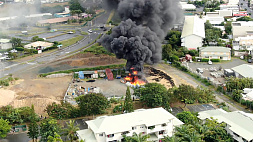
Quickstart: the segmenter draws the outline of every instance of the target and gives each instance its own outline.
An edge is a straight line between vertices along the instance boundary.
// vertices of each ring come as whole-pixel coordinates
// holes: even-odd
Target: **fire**
[[[140,85],[139,86],[147,84],[146,83],[146,82],[142,80],[139,79],[137,75],[138,73],[139,72],[132,69],[134,68],[131,68],[132,72],[132,75],[130,72],[127,77],[124,78],[126,82],[130,82],[132,85],[136,86]]]

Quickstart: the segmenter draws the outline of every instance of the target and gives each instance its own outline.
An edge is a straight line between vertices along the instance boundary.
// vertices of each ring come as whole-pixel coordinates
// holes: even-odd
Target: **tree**
[[[55,136],[50,136],[48,137],[48,141],[46,142],[63,142],[63,141],[60,136],[60,135],[55,132],[54,135]]]
[[[124,110],[124,111],[129,112],[133,112],[133,103],[130,92],[130,88],[128,87],[127,87],[125,100],[124,103],[124,108],[123,106]]]
[[[77,103],[80,110],[80,114],[85,115],[99,114],[103,114],[105,110],[109,105],[109,102],[105,96],[102,95],[104,94],[98,93],[90,93],[92,94],[83,95],[76,98]]]
[[[42,142],[46,142],[48,141],[48,137],[50,136],[54,137],[56,132],[57,133],[58,133],[60,128],[59,125],[55,119],[49,118],[50,119],[45,119],[41,122],[40,127],[40,132],[41,140]]]
[[[130,136],[123,136],[125,141],[128,142],[147,142],[147,139],[150,138],[150,135],[142,135],[142,133],[137,134],[137,133],[134,132],[132,137]]]
[[[69,3],[70,7],[69,5],[69,9],[72,11],[73,10],[81,10],[82,12],[86,11],[84,9],[80,4],[78,0],[70,0]]]
[[[67,128],[64,129],[63,132],[64,130],[64,135],[68,137],[69,138],[71,142],[73,142],[73,140],[75,136],[76,131],[80,130],[79,129],[79,125],[75,125],[75,121],[73,120],[69,120],[71,121],[67,122]]]
[[[160,84],[156,83],[149,83],[144,86],[146,87],[139,88],[134,90],[134,95],[138,96],[140,97],[140,101],[142,101],[146,106],[150,107],[154,107],[161,106],[168,110],[170,108],[169,105],[169,100],[170,102],[169,96],[168,96],[166,87]]]
[[[35,36],[32,38],[32,42],[40,41],[44,41],[44,39],[42,38],[37,37],[39,36]]]
[[[38,118],[37,120],[36,115],[34,110],[34,106],[33,104],[31,108],[33,113],[31,114],[30,119],[30,123],[28,125],[28,132],[27,134],[29,138],[32,138],[33,142],[34,142],[35,138],[37,142],[37,138],[39,137],[39,130],[37,122]]]
[[[177,47],[181,46],[181,32],[179,31],[171,30],[167,35],[165,38],[167,41],[168,39],[168,43],[172,46],[173,49],[179,48]]]
[[[179,113],[175,116],[178,118],[178,119],[187,124],[193,124],[197,122],[198,120],[197,115],[192,113],[188,111],[184,111]]]
[[[10,130],[11,128],[10,124],[9,126],[9,121],[7,120],[5,120],[1,118],[0,121],[0,138],[5,138]]]
[[[21,47],[22,46],[21,43],[22,40],[20,38],[16,38],[12,37],[10,41],[11,42],[13,47],[15,48],[16,47]]]

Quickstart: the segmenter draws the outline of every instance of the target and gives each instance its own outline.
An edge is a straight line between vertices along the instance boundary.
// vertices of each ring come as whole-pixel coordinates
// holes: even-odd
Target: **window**
[[[136,128],[137,127],[132,127],[132,130],[135,130]]]
[[[168,125],[165,123],[161,125],[164,127]]]
[[[110,134],[106,136],[109,138],[114,137],[114,134]]]
[[[149,126],[148,129],[154,129],[156,127],[154,126]]]
[[[103,133],[102,133],[100,134],[99,135],[99,136],[103,136]]]
[[[140,126],[140,128],[144,128],[144,126]]]
[[[164,130],[160,130],[162,131],[159,131],[159,135],[160,135],[164,134]]]
[[[121,135],[125,135],[129,133],[129,131],[126,131],[121,134]]]

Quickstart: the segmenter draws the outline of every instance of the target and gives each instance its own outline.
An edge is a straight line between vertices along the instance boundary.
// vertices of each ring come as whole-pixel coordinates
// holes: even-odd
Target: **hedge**
[[[74,69],[61,71],[46,73],[38,75],[41,77],[46,77],[48,75],[54,74],[65,73],[69,73],[82,71],[86,71],[99,70],[103,70],[107,68],[115,68],[113,69],[117,68],[121,68],[125,67],[125,64],[119,64],[115,65],[110,65],[104,66],[100,66],[89,68],[84,68]]]
[[[210,60],[206,58],[204,58],[200,60],[202,61],[200,62],[208,62]],[[220,62],[220,59],[211,59],[212,62]]]

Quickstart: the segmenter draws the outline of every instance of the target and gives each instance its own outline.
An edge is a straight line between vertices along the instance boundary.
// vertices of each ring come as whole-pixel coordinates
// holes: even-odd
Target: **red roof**
[[[233,14],[233,16],[248,16],[248,14]]]

